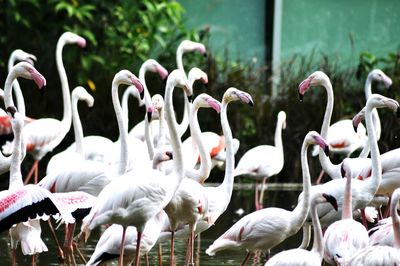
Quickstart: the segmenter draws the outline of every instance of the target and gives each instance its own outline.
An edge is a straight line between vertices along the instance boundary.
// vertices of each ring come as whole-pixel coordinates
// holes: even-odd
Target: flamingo
[[[171,253],[170,260],[173,265],[174,261],[174,233],[178,227],[178,223],[188,223],[190,232],[188,250],[189,264],[193,266],[194,233],[196,229],[196,225],[198,220],[206,217],[208,207],[205,189],[199,182],[191,178],[184,178],[171,200],[164,209],[168,216],[169,217],[171,233]],[[212,108],[218,112],[220,112],[220,103],[209,95],[203,93],[196,97],[193,103],[190,118],[191,120],[190,125],[191,133],[196,142],[200,143],[200,130],[197,119],[197,112],[200,107]],[[211,167],[210,169],[211,162],[204,149],[202,146],[201,151],[202,164],[200,169],[190,173],[197,179],[206,179],[210,173]]]
[[[372,94],[367,101],[366,114],[366,120],[369,143],[371,150],[372,171],[371,178],[364,180],[353,179],[351,188],[352,192],[352,210],[363,209],[372,201],[381,181],[382,177],[381,166],[378,145],[377,146],[375,131],[372,120],[372,110],[375,108],[381,108],[385,107],[390,109],[393,111],[397,111],[399,104],[395,100],[376,94]],[[335,197],[338,202],[339,210],[342,210],[343,196],[346,180],[340,179],[335,179],[320,185],[316,185],[312,187],[312,192],[326,193]],[[325,206],[325,204],[320,204],[318,207],[318,214],[322,225],[328,225],[340,219],[340,214],[335,213]],[[346,158],[341,165],[342,168],[352,172],[353,170],[352,165],[353,159]]]
[[[303,188],[304,200],[299,202],[294,211],[289,211],[279,208],[272,207],[259,210],[244,216],[214,242],[205,252],[212,257],[216,252],[227,249],[244,249],[248,250],[248,254],[242,263],[244,265],[252,252],[259,250],[266,251],[268,254],[270,249],[277,245],[290,236],[294,235],[302,226],[306,218],[309,211],[311,183],[307,157],[307,153],[308,147],[312,144],[318,144],[326,151],[328,151],[328,146],[324,139],[315,131],[311,131],[305,137],[301,151],[301,158],[303,177]]]
[[[283,251],[275,255],[265,263],[265,266],[278,266],[280,265],[285,266],[306,265],[313,266],[311,265],[319,266],[321,265],[324,251],[323,240],[321,225],[318,218],[317,211],[317,205],[321,203],[329,202],[333,208],[337,208],[337,203],[335,198],[329,195],[316,193],[312,196],[310,209],[314,231],[314,237],[315,235],[313,246],[310,251],[300,248]]]
[[[261,145],[254,147],[246,152],[239,161],[235,169],[235,176],[248,175],[256,180],[255,191],[255,204],[256,210],[263,209],[263,197],[266,180],[272,176],[277,175],[283,169],[284,163],[284,154],[282,140],[282,131],[286,126],[286,114],[283,110],[278,113],[274,140],[275,146],[267,145]],[[258,193],[258,180],[262,180],[261,194]]]
[[[366,228],[360,223],[354,220],[353,219],[352,209],[351,180],[352,180],[351,175],[347,175],[342,208],[342,219],[331,224],[324,233],[324,260],[332,265],[346,265],[353,254],[357,251],[368,246],[369,239]]]
[[[119,258],[120,254],[119,252],[121,243],[120,238],[123,228],[121,225],[113,224],[104,231],[96,245],[95,249],[86,266],[93,266],[111,262],[112,261]],[[163,225],[168,218],[164,211],[160,211],[160,213],[156,214],[146,225],[143,232],[143,237],[141,241],[141,252],[146,255],[152,248],[155,244],[161,231]],[[136,248],[137,232],[135,226],[128,226],[126,230],[126,237],[123,249],[124,249],[124,257],[123,259],[126,265],[130,265],[134,259]],[[153,163],[153,169],[157,169],[161,162],[172,159],[172,154],[163,150],[159,150],[154,156]]]
[[[392,227],[394,238],[394,247],[386,246],[370,246],[360,250],[356,253],[354,255],[350,261],[350,265],[363,265],[367,266],[378,265],[400,265],[400,236],[399,217],[397,211],[397,207],[400,197],[400,189],[396,189],[392,196],[392,200],[390,208],[391,212]]]
[[[9,189],[0,192],[0,232],[10,229],[11,245],[13,252],[13,265],[15,265],[15,251],[18,243],[20,240],[23,255],[32,255],[47,251],[47,247],[40,237],[41,233],[40,223],[38,218],[47,220],[49,215],[54,215],[60,213],[67,223],[70,223],[73,219],[69,213],[63,210],[57,202],[53,198],[51,193],[46,190],[34,185],[30,185],[24,186],[20,169],[20,166],[24,156],[25,145],[23,141],[22,130],[24,123],[24,119],[22,115],[16,112],[15,107],[11,106],[6,108],[12,117],[11,121],[14,133],[14,147],[11,159]],[[34,265],[34,255],[32,261]]]
[[[172,103],[172,98],[174,87],[180,87],[187,92],[188,97],[192,95],[191,88],[188,84],[186,79],[184,73],[178,70],[175,70],[168,76],[165,95],[166,103],[166,117],[171,139],[171,143],[174,154],[174,170],[171,174],[166,176],[159,171],[148,167],[141,167],[136,170],[127,172],[109,183],[101,192],[98,197],[98,202],[92,209],[88,216],[86,216],[82,224],[81,232],[88,236],[89,232],[95,227],[102,224],[111,223],[119,224],[123,226],[123,232],[121,242],[119,265],[123,265],[123,250],[126,227],[132,225],[136,227],[137,231],[137,244],[135,260],[135,266],[139,265],[140,251],[140,242],[145,225],[153,216],[161,211],[168,203],[178,188],[184,176],[183,161],[181,150],[181,143],[176,129]],[[128,83],[132,74],[128,71],[124,70],[118,73],[114,79],[119,81],[119,83]],[[145,178],[131,178],[138,175],[147,177]],[[124,128],[124,124],[121,120],[118,124]]]
[[[34,157],[35,161],[25,180],[27,184],[34,173],[34,182],[37,183],[38,179],[38,166],[39,162],[47,153],[51,151],[57,146],[58,146],[68,132],[70,128],[72,120],[71,113],[70,93],[66,73],[62,61],[62,50],[65,45],[76,43],[81,47],[85,47],[86,43],[85,39],[71,32],[65,32],[59,39],[57,43],[56,56],[57,67],[60,74],[64,107],[63,117],[61,121],[53,118],[44,118],[33,121],[24,127],[24,137],[27,144],[27,151]],[[5,85],[5,93],[6,95],[13,81],[14,80],[10,80],[11,83],[8,83],[8,89]],[[46,127],[46,131],[42,130]]]
[[[239,101],[253,106],[253,101],[251,97],[248,93],[239,90],[235,88],[231,87],[224,93],[222,101],[220,114],[222,130],[226,140],[226,160],[224,180],[218,187],[205,187],[205,191],[207,195],[208,207],[208,220],[199,220],[196,227],[195,234],[197,234],[206,230],[212,226],[227,208],[231,198],[234,179],[233,175],[234,165],[234,151],[232,134],[227,117],[227,109],[230,102]],[[174,234],[175,238],[187,239],[191,232],[188,225],[181,225]],[[169,229],[169,222],[164,226],[157,243],[163,243],[171,238],[171,232]]]
[[[64,167],[68,169],[72,165],[80,161],[84,160],[84,146],[82,142],[83,136],[83,131],[82,126],[77,108],[78,108],[78,100],[85,101],[89,108],[92,108],[94,103],[94,99],[82,86],[78,86],[72,91],[71,96],[72,118],[76,146],[75,147],[75,151],[65,150],[55,155],[49,160],[46,171],[47,175],[52,174],[50,173],[61,171]]]

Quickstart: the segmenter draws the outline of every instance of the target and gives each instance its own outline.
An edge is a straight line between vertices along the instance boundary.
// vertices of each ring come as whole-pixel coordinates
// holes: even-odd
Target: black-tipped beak
[[[336,198],[330,195],[323,193],[322,195],[327,201],[328,202],[329,202],[336,211],[338,210],[338,206],[337,203]]]
[[[140,93],[140,99],[143,100],[144,98],[144,91],[143,89]]]
[[[329,146],[327,146],[324,148],[324,152],[326,156],[329,156]]]
[[[396,113],[397,117],[400,118],[400,107],[398,107]]]
[[[209,54],[205,53],[203,54],[204,58],[207,58],[209,56],[207,55]]]
[[[305,96],[300,93],[298,93],[299,97],[299,100],[302,101],[303,101],[303,96]]]
[[[169,151],[167,151],[166,154],[170,159],[173,159],[173,153]]]
[[[251,100],[247,103],[252,107],[254,106],[254,102]]]
[[[341,175],[343,179],[346,175],[346,173],[344,169],[343,162],[341,165]]]
[[[89,106],[88,110],[89,108],[89,111],[92,111],[94,107],[94,105],[90,106]]]
[[[14,106],[10,106],[6,108],[6,112],[10,113],[13,119],[14,117],[15,119],[15,114],[17,111],[16,107]]]
[[[193,99],[193,96],[192,95],[188,95],[187,98],[190,103],[192,103]]]
[[[147,119],[149,123],[151,122],[152,118],[152,112],[147,112]]]
[[[357,132],[357,128],[353,123],[353,126],[354,132]]]

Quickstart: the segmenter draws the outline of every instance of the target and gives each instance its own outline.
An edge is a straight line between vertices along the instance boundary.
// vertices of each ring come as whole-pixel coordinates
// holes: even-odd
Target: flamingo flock
[[[400,265],[400,234],[398,210],[400,195],[400,167],[399,148],[380,154],[378,143],[382,129],[377,109],[385,108],[399,114],[399,102],[371,91],[371,81],[382,82],[388,88],[393,82],[379,69],[371,71],[365,83],[366,106],[353,119],[342,120],[330,126],[334,103],[333,87],[328,76],[321,71],[314,72],[299,84],[298,90],[301,100],[312,87],[324,86],[328,97],[321,133],[311,130],[304,136],[300,154],[302,173],[302,189],[295,207],[291,210],[278,207],[262,208],[266,180],[280,173],[285,166],[282,131],[286,125],[286,113],[283,109],[277,115],[274,145],[260,145],[248,150],[235,165],[235,157],[240,141],[233,136],[228,117],[228,104],[235,102],[252,106],[254,102],[250,94],[234,87],[227,88],[220,101],[205,93],[196,94],[193,90],[194,82],[208,83],[207,73],[195,66],[186,73],[182,58],[185,53],[194,52],[206,55],[206,47],[201,43],[185,40],[176,48],[176,69],[168,70],[154,59],[144,61],[137,77],[131,70],[123,69],[114,75],[110,91],[119,133],[118,140],[113,141],[100,135],[85,136],[79,114],[78,101],[86,102],[88,108],[96,104],[93,97],[82,85],[70,90],[62,56],[63,47],[68,44],[86,45],[85,39],[74,33],[66,32],[59,37],[56,49],[57,68],[60,76],[64,110],[62,119],[26,117],[23,95],[17,78],[33,80],[39,89],[46,86],[46,78],[33,66],[37,56],[16,49],[9,59],[9,72],[2,91],[5,108],[0,111],[0,135],[7,139],[0,154],[0,173],[9,172],[9,188],[0,192],[0,232],[9,231],[12,265],[17,265],[16,249],[20,242],[23,255],[32,255],[32,265],[36,265],[37,255],[48,251],[47,243],[41,235],[42,226],[50,226],[51,231],[65,229],[64,246],[59,245],[57,235],[53,233],[54,244],[58,246],[59,259],[69,264],[103,265],[117,261],[119,265],[141,265],[142,256],[146,265],[163,265],[162,244],[169,243],[169,265],[176,265],[175,249],[176,239],[187,240],[185,265],[195,265],[195,238],[218,222],[230,204],[235,177],[243,176],[255,179],[255,211],[244,216],[213,241],[203,253],[212,257],[231,249],[245,251],[242,265],[246,264],[252,254],[265,253],[265,265],[322,265],[323,261],[331,265]],[[314,147],[314,154],[318,153],[322,169],[332,179],[322,184],[312,185],[308,161],[308,147]],[[39,176],[38,167],[39,161],[61,143],[73,124],[75,141],[65,150],[51,156],[44,177]],[[223,135],[208,131],[202,131],[198,116],[199,108],[211,108],[210,115],[218,115]],[[164,94],[152,94],[146,84],[145,75],[147,71],[155,72],[166,82]],[[276,253],[274,248],[304,228],[302,244],[297,248]],[[97,227],[102,231],[92,254],[84,254],[81,249]],[[224,170],[223,182],[217,186],[208,186],[206,182],[216,164]],[[130,114],[127,102],[132,94],[146,110],[143,114]],[[28,153],[35,161],[24,182],[21,171],[21,164]],[[367,220],[373,223],[383,203],[388,210],[374,227],[368,228]],[[335,165],[330,161],[329,152],[346,154],[347,158]],[[183,120],[178,123],[174,108],[178,104],[184,104]],[[128,120],[131,115],[138,115],[144,119],[130,130]],[[149,261],[148,253],[157,248],[158,262]],[[183,95],[183,103],[174,102],[174,90]],[[311,227],[314,235],[312,248],[308,249]],[[348,158],[358,149],[363,149],[358,157]],[[121,103],[118,92],[125,88]],[[261,192],[258,188],[258,180],[262,182]],[[54,219],[58,224],[55,230],[52,224]],[[187,130],[190,136],[182,139]]]

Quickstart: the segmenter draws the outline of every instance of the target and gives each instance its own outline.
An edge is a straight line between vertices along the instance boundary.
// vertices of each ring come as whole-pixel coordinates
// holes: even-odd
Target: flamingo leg
[[[365,213],[365,209],[362,209],[361,212],[362,223],[366,229],[367,231],[368,229],[368,227]]]
[[[39,164],[39,160],[35,161],[36,164],[34,174],[34,184],[37,184],[38,182],[38,174]]]
[[[194,266],[194,242],[195,236],[194,231],[191,232],[190,241],[190,251],[189,264],[190,266]]]
[[[16,249],[14,248],[12,248],[12,266],[16,266]]]
[[[390,215],[390,209],[391,201],[391,197],[389,197],[388,204],[386,206],[385,211],[383,217],[384,218],[388,218]]]
[[[32,258],[31,265],[34,266],[36,265],[36,259],[35,254],[33,254],[31,260]]]
[[[196,265],[200,265],[200,258],[201,242],[201,233],[198,233],[197,238],[197,243],[196,258]]]
[[[159,243],[158,248],[158,265],[161,266],[162,266],[162,245],[163,244]]]
[[[69,263],[72,261],[72,265],[76,265],[75,257],[74,257],[72,241],[73,235],[75,228],[75,223],[72,224],[68,224],[66,227],[66,235],[64,245],[64,252],[66,255],[67,259]]]
[[[258,180],[256,180],[255,187],[255,209],[257,210],[261,209],[259,207],[259,202],[258,187]]]
[[[120,254],[119,258],[118,263],[119,266],[123,266],[124,247],[125,238],[126,232],[126,226],[123,226],[122,237],[121,241],[120,250],[119,254]],[[139,231],[138,233],[138,239],[139,237]],[[138,265],[137,263],[136,265]]]
[[[24,184],[24,185],[28,184],[32,176],[35,172],[35,168],[39,167],[38,166],[38,162],[40,161],[36,160],[35,161],[32,166],[25,179]]]
[[[142,233],[141,231],[137,231],[137,238],[136,251],[135,262],[135,266],[139,266],[140,264],[140,247],[141,243]]]
[[[77,251],[78,255],[82,262],[82,263],[86,265],[87,264],[87,260],[85,258],[83,254],[79,248],[76,244],[77,243],[72,242],[73,248]]]
[[[149,266],[149,258],[148,253],[145,253],[145,260],[146,266]]]
[[[170,265],[175,265],[174,249],[174,229],[171,233],[171,245],[170,250],[171,248],[170,253]]]
[[[259,209],[262,209],[263,207],[263,201],[265,186],[267,178],[268,177],[263,177],[261,189],[259,200]]]
[[[242,260],[241,266],[244,266],[248,260],[251,254],[250,250],[248,253],[247,251],[247,254],[243,261]]]
[[[323,178],[325,173],[324,170],[321,170],[321,171],[315,183],[317,185],[321,183],[322,179]]]
[[[57,237],[53,226],[50,219],[48,221],[49,228],[57,247],[59,256],[58,257],[60,263],[63,263],[65,260],[64,253],[59,242]]]
[[[188,265],[189,264],[190,252],[190,236],[187,240],[187,247],[185,256],[185,260],[184,265]]]

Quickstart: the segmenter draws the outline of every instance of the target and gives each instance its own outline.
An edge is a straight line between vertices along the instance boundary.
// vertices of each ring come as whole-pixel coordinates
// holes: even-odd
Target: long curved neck
[[[310,206],[310,200],[311,202],[310,196],[311,184],[310,175],[307,156],[308,147],[309,145],[304,141],[302,146],[301,153],[301,161],[303,181],[303,197],[296,207],[292,212],[295,219],[293,219],[292,226],[294,228],[300,228],[303,224],[308,214]]]
[[[166,121],[168,126],[171,144],[174,154],[173,162],[175,175],[177,176],[176,189],[177,189],[184,176],[184,171],[181,140],[178,134],[176,126],[176,122],[173,107],[173,95],[174,85],[167,81],[167,85],[165,93],[165,103]]]
[[[21,132],[20,130],[16,130],[14,129],[15,138],[14,139],[14,145],[13,152],[11,156],[10,170],[9,183],[9,189],[14,189],[19,188],[24,186],[22,179],[21,169],[20,169],[23,156],[22,151],[22,137]]]
[[[178,49],[176,53],[176,61],[177,67],[178,69],[183,71],[185,74],[186,76],[186,73],[183,66],[183,53],[184,53],[182,49]]]
[[[276,127],[274,139],[274,142],[276,149],[277,147],[283,156],[283,148],[282,137],[282,133],[283,125],[284,121],[278,121]]]
[[[24,116],[25,116],[26,112],[24,98],[22,93],[21,88],[17,79],[15,79],[12,85],[14,90],[15,96],[16,96],[17,106],[18,112]],[[8,71],[10,72],[15,62],[15,58],[13,55],[8,62]]]
[[[317,212],[317,204],[314,200],[311,204],[311,215],[313,227],[314,237],[312,251],[318,253],[321,259],[323,258],[323,238],[321,226]]]
[[[232,132],[230,128],[229,122],[227,116],[227,108],[229,103],[224,99],[221,105],[221,111],[220,115],[221,121],[221,125],[225,139],[226,155],[225,169],[225,173],[223,181],[218,188],[222,190],[220,195],[224,195],[225,199],[225,210],[231,199],[233,189],[234,177],[234,167],[235,163],[234,152]]]
[[[199,125],[198,118],[197,116],[199,107],[197,106],[192,106],[191,110],[190,121],[190,125],[189,123],[191,135],[198,148],[200,156],[200,167],[199,169],[194,171],[195,175],[197,176],[196,179],[199,183],[203,184],[208,177],[209,177],[211,170],[211,158],[210,154],[206,151],[204,144],[202,141],[201,134],[201,130]]]
[[[400,197],[400,193],[398,193],[399,191],[395,192],[397,193],[393,193],[392,197],[391,210],[391,214],[393,227],[394,235],[394,247],[398,249],[400,249],[400,225],[399,216],[397,211],[397,207]]]
[[[4,90],[4,99],[5,107],[14,106],[14,102],[12,98],[12,85],[14,81],[15,79],[16,81],[17,76],[16,72],[12,70],[12,71],[8,73],[5,83]]]
[[[373,123],[375,127],[375,128],[377,140],[381,139],[380,138],[381,132],[381,125],[379,115],[376,109],[375,109],[372,111]],[[372,75],[368,75],[368,76],[366,80],[364,88],[365,95],[366,101],[371,96],[372,92],[372,82],[373,78]]]
[[[342,212],[342,219],[353,219],[352,210],[352,203],[351,178],[352,180],[351,175],[348,176],[346,180],[346,184],[344,194]]]
[[[147,147],[150,160],[153,160],[154,156],[154,147],[152,139],[152,135],[150,131],[150,124],[147,118],[145,117],[144,123],[145,135],[145,140]]]
[[[72,121],[72,115],[71,106],[70,93],[68,80],[65,69],[63,63],[62,55],[62,51],[64,46],[64,42],[59,42],[57,43],[56,52],[56,60],[57,68],[59,73],[61,84],[62,93],[63,101],[63,117],[61,121],[63,129],[65,133],[65,134],[69,131]]]
[[[78,110],[78,101],[79,101],[78,97],[72,97],[72,120],[74,132],[76,147],[76,152],[81,155],[84,155],[83,140],[83,131],[81,122]]]
[[[333,110],[334,103],[334,99],[333,90],[331,82],[327,80],[324,85],[325,88],[327,93],[327,102],[323,123],[321,129],[320,135],[325,139],[327,139],[328,135],[328,129],[330,125],[331,118]],[[329,157],[324,153],[322,149],[319,149],[319,158],[321,165],[323,169],[329,176],[334,177],[336,173],[335,172],[335,165],[331,162]]]
[[[141,82],[143,86],[144,94],[144,101],[146,109],[146,113],[148,109],[150,106],[151,108],[151,97],[149,92],[147,86],[145,78],[145,74],[147,71],[148,70],[146,65],[142,65],[140,69],[139,70],[139,79]]]
[[[376,135],[372,119],[372,113],[373,107],[367,104],[365,118],[366,123],[367,127],[368,140],[371,151],[371,158],[372,168],[371,177],[364,182],[365,190],[367,190],[373,195],[375,194],[380,184],[382,177],[382,169],[379,149],[378,147]]]
[[[127,171],[129,155],[128,146],[127,129],[125,125],[123,113],[118,95],[118,86],[117,82],[113,81],[112,86],[112,100],[117,120],[119,132],[120,150],[120,159],[119,163],[118,174],[121,175]]]

